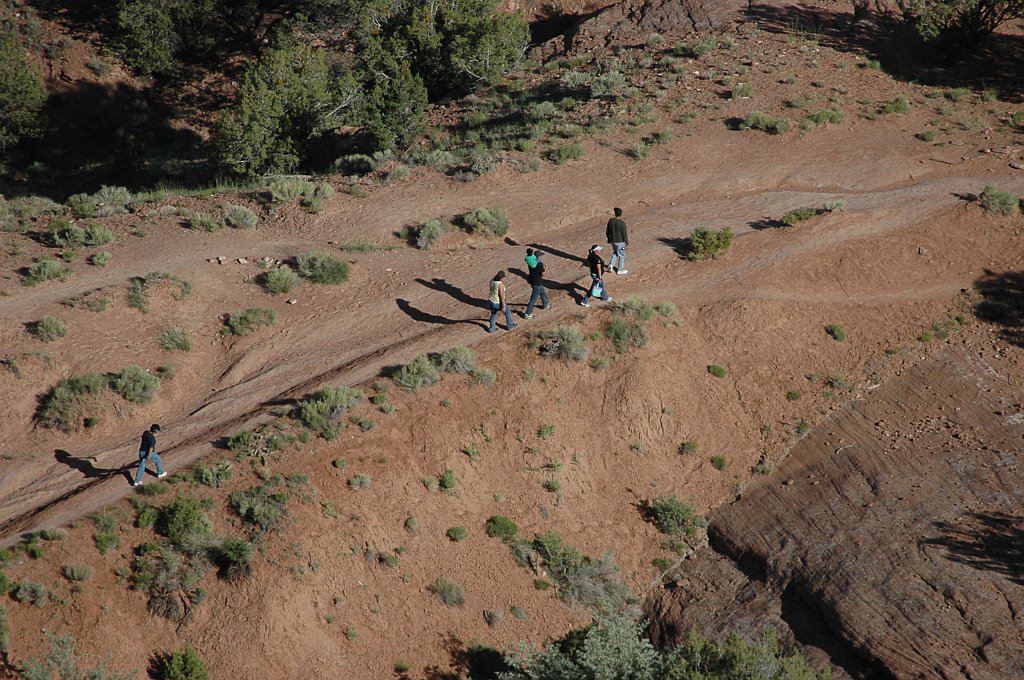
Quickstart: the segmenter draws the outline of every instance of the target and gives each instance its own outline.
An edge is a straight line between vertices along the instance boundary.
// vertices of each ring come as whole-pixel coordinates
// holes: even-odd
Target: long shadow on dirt
[[[925,545],[941,546],[945,549],[950,560],[981,570],[994,572],[1003,575],[1016,584],[1024,585],[1024,515],[1015,516],[1004,512],[970,513],[963,523],[937,522],[933,524],[941,535],[924,541]]]
[[[95,457],[76,457],[66,450],[60,449],[55,449],[55,459],[59,462],[81,472],[86,478],[97,479],[107,478],[123,474],[130,476],[130,470],[133,465],[130,463],[118,468],[100,468],[95,466]]]
[[[412,305],[409,301],[402,299],[396,299],[396,303],[400,310],[415,321],[444,325],[463,324],[467,324],[487,328],[485,322],[466,319],[452,319],[421,310]]]
[[[453,298],[463,303],[473,307],[483,308],[487,307],[486,301],[482,298],[475,297],[467,293],[462,289],[450,283],[443,279],[435,277],[428,281],[420,278],[415,279],[417,283],[431,289],[446,293]]]
[[[997,273],[985,269],[985,274],[975,282],[975,288],[982,298],[975,306],[975,314],[980,319],[1000,326],[1000,335],[1005,341],[1024,348],[1024,272],[1011,272]]]
[[[913,30],[895,13],[883,14],[875,13],[856,23],[853,13],[793,5],[775,6],[755,4],[749,7],[746,14],[757,22],[760,30],[803,37],[838,51],[860,53],[877,60],[885,72],[903,81],[943,87],[962,87],[967,85],[996,91],[999,97],[1008,101],[1016,101],[1024,87],[1024,35],[995,34],[975,53],[954,64],[944,63],[945,54],[924,45]]]

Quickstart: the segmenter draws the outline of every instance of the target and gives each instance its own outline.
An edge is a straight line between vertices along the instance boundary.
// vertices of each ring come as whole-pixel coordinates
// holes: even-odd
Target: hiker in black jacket
[[[621,208],[615,206],[614,211],[614,217],[608,220],[606,231],[607,242],[612,246],[613,253],[610,259],[610,266],[613,271],[620,275],[627,274],[628,270],[625,267],[625,251],[628,244],[628,238],[627,225],[621,218],[623,212]]]

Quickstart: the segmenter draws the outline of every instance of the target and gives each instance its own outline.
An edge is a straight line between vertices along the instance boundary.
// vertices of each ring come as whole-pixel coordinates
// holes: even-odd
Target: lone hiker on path
[[[610,259],[611,268],[616,274],[623,275],[629,273],[625,266],[625,251],[628,244],[628,238],[627,225],[621,218],[623,212],[621,208],[616,207],[613,210],[615,216],[608,221],[606,230],[607,242],[612,245],[613,253]]]
[[[142,484],[148,462],[151,461],[155,464],[158,478],[163,478],[167,474],[162,465],[161,459],[156,450],[156,439],[155,434],[160,432],[161,429],[159,424],[153,424],[148,430],[143,433],[140,446],[139,455],[140,462],[137,474],[134,482],[134,486],[138,486]]]
[[[533,319],[533,314],[534,306],[538,299],[541,301],[541,309],[549,309],[551,306],[544,286],[543,277],[545,266],[542,260],[544,253],[538,250],[533,255],[535,263],[528,271],[528,281],[532,288],[532,292],[524,316],[527,319]]]
[[[490,324],[487,332],[492,333],[496,328],[496,319],[499,311],[504,311],[506,322],[506,329],[510,331],[516,327],[512,320],[511,311],[507,301],[507,296],[506,287],[503,281],[506,274],[504,270],[500,270],[490,282],[489,291],[490,319]]]
[[[578,303],[582,306],[586,307],[590,306],[590,299],[595,296],[599,297],[606,302],[610,302],[613,300],[608,295],[604,282],[604,275],[608,268],[600,254],[603,249],[601,245],[592,245],[585,263],[590,268],[591,281],[591,285],[583,299]]]

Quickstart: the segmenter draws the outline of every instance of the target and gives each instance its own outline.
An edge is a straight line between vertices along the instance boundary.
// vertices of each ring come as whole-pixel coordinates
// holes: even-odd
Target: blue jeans
[[[610,266],[613,270],[618,269],[625,269],[625,255],[626,245],[623,241],[618,243],[612,243],[613,253],[609,262]],[[616,268],[616,261],[618,261],[618,264]]]
[[[151,461],[155,464],[158,476],[164,474],[164,470],[162,464],[159,454],[155,451],[151,452],[147,458],[144,452],[140,451],[139,454],[140,462],[137,474],[135,478],[135,483],[141,483],[146,471],[147,463]]]
[[[498,313],[502,308],[500,303],[496,303],[490,302],[490,324],[487,332],[493,332],[496,327],[496,320]],[[510,307],[506,304],[504,308],[504,312],[506,321],[506,328],[510,330],[515,327],[512,318]]]
[[[600,296],[602,300],[607,301],[609,300],[607,289],[604,284],[603,280],[599,279],[596,274],[591,273],[592,281],[591,286],[588,288],[583,300],[584,302],[588,302],[591,298],[594,284],[601,280],[602,291]]]
[[[527,306],[525,314],[528,316],[532,314],[536,303],[539,298],[542,308],[546,308],[550,306],[546,290],[543,284],[532,286],[532,293]]]

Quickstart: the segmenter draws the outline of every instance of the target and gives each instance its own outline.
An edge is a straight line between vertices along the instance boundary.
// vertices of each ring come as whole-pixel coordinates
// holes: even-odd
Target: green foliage
[[[464,346],[456,346],[448,349],[437,356],[436,361],[437,368],[444,372],[450,373],[463,374],[471,372],[476,366],[476,356],[474,351]]]
[[[202,659],[199,654],[190,644],[186,644],[182,649],[172,653],[159,655],[153,663],[153,676],[158,680],[209,680],[210,676]]]
[[[43,84],[41,72],[29,58],[27,51],[16,33],[9,28],[0,28],[0,160],[4,159],[19,142],[36,136],[40,129],[40,114],[47,97]]]
[[[150,403],[160,386],[160,379],[151,375],[144,369],[134,364],[126,367],[111,378],[111,388],[126,400],[133,403],[142,404]]]
[[[571,160],[580,160],[584,155],[584,150],[581,144],[573,142],[559,146],[552,150],[549,156],[552,162],[558,165],[562,165]]]
[[[56,217],[50,223],[44,240],[51,246],[62,248],[75,248],[84,244],[84,231],[80,228],[74,225],[66,217]]]
[[[5,605],[0,602],[0,661],[6,661],[6,657],[10,650],[10,631],[7,616],[7,610]],[[6,581],[6,576],[0,573],[0,595],[6,594],[8,585]]]
[[[458,223],[467,231],[472,234],[483,234],[500,237],[507,233],[509,225],[508,209],[504,207],[491,207],[489,208],[482,208],[462,214],[457,219]]]
[[[421,355],[396,370],[392,375],[394,382],[401,387],[408,390],[415,390],[436,384],[440,378],[439,371],[432,361],[425,355]]]
[[[116,233],[111,229],[95,223],[88,223],[83,231],[82,241],[83,245],[91,247],[105,245],[111,243],[117,239]]]
[[[126,212],[126,207],[132,200],[132,195],[126,187],[120,186],[111,186],[103,185],[97,193],[93,197],[96,202],[97,207],[96,216],[106,216],[114,214],[122,214]]]
[[[249,542],[236,537],[226,537],[213,552],[213,558],[219,569],[219,575],[229,581],[238,580],[249,577],[252,571],[252,560],[255,550],[254,546]]]
[[[902,11],[905,20],[913,26],[922,39],[936,46],[948,59],[978,49],[993,32],[1001,25],[1024,17],[1024,3],[1019,0],[900,0],[896,3]]]
[[[442,474],[437,479],[439,489],[444,492],[447,493],[453,492],[457,484],[457,476],[454,470],[449,469],[445,469]]]
[[[279,476],[274,476],[264,484],[232,493],[229,500],[230,506],[244,521],[257,526],[263,531],[277,530],[287,516],[287,507],[288,495],[286,491],[278,489],[282,481]]]
[[[906,113],[910,107],[910,102],[905,96],[899,96],[889,102],[885,102],[881,107],[879,111],[883,114],[899,114]]]
[[[719,454],[712,456],[710,460],[713,467],[718,470],[721,471],[725,469],[727,465],[727,460],[725,456]]]
[[[614,98],[623,92],[627,84],[624,74],[616,70],[609,70],[599,75],[592,80],[590,88],[591,97],[597,98],[602,97]]]
[[[348,480],[347,484],[351,489],[356,490],[370,486],[372,482],[372,477],[365,473],[360,473],[355,475]]]
[[[827,324],[825,328],[826,333],[836,341],[839,342],[845,341],[846,337],[844,329],[837,324]]]
[[[515,536],[518,531],[518,527],[516,523],[505,515],[494,515],[488,519],[485,525],[485,530],[488,536],[494,538],[499,538],[507,542],[514,540]]]
[[[622,612],[634,600],[629,588],[621,581],[618,570],[611,561],[611,557],[607,554],[598,559],[583,556],[578,550],[565,544],[559,535],[552,533],[536,536],[532,546],[541,559],[550,576],[558,586],[559,596],[569,604],[578,603],[600,612]]]
[[[471,376],[476,383],[482,385],[492,385],[496,379],[496,372],[485,367],[476,366],[472,369]]]
[[[343,115],[357,100],[355,82],[350,75],[332,78],[323,53],[302,41],[287,40],[271,49],[246,69],[235,106],[227,111],[216,126],[213,137],[215,159],[222,169],[233,174],[251,177],[264,174],[289,172],[299,165],[319,136],[338,127],[344,120]]]
[[[291,291],[298,283],[298,275],[289,267],[285,265],[276,268],[264,274],[261,278],[262,287],[269,293],[274,294],[283,294]]]
[[[726,369],[719,365],[713,364],[707,366],[707,371],[717,378],[724,378],[727,373]]]
[[[148,312],[149,293],[152,287],[160,282],[169,281],[177,284],[179,289],[177,293],[172,294],[175,300],[182,300],[192,293],[192,283],[169,273],[153,271],[148,273],[143,277],[134,279],[128,294],[128,302],[129,306],[136,308],[144,313]]]
[[[339,284],[345,282],[349,275],[349,267],[347,263],[335,258],[325,251],[312,251],[301,254],[296,258],[298,271],[301,276],[315,283],[322,284]]]
[[[156,531],[167,538],[173,547],[184,552],[189,552],[204,546],[212,535],[212,526],[200,500],[191,496],[180,494],[162,508],[155,526]]]
[[[583,361],[591,350],[581,329],[574,325],[564,325],[560,324],[553,330],[537,332],[531,335],[531,343],[535,343],[542,355],[557,358],[566,361]]]
[[[343,416],[354,406],[365,400],[365,396],[362,391],[345,386],[339,387],[326,387],[316,392],[299,403],[295,412],[299,420],[308,428],[324,439],[334,439],[343,427]]]
[[[167,351],[180,351],[187,352],[191,350],[191,337],[188,331],[179,327],[173,327],[163,332],[159,337],[158,341],[161,347]]]
[[[464,591],[461,585],[451,580],[442,578],[438,578],[429,588],[442,602],[448,606],[462,606],[465,600]]]
[[[716,259],[719,255],[730,247],[733,239],[733,234],[729,226],[718,231],[701,226],[694,229],[689,239],[689,250],[686,257],[692,261],[702,260],[709,258]]]
[[[802,398],[802,391],[794,389],[787,391],[786,396],[787,400],[792,401],[796,401]]]
[[[61,380],[44,396],[37,417],[41,426],[48,428],[58,428],[67,432],[78,430],[88,409],[94,405],[94,397],[109,389],[109,381],[106,376],[99,374],[86,374]]]
[[[739,123],[738,128],[743,131],[752,129],[764,131],[772,135],[786,133],[789,129],[789,124],[783,120],[774,119],[763,112],[759,111],[753,111],[747,115],[743,121]]]
[[[694,507],[681,501],[674,497],[663,497],[659,496],[646,504],[645,511],[658,530],[671,537],[680,537],[693,538],[703,525],[702,519],[697,515]]]
[[[222,219],[209,213],[202,212],[198,212],[189,220],[188,225],[190,229],[206,231],[207,232],[214,232],[218,231],[224,227]]]
[[[802,207],[788,211],[782,216],[781,221],[785,226],[790,227],[802,221],[805,221],[817,216],[817,211],[811,208]]]
[[[978,197],[979,204],[989,213],[999,215],[1010,215],[1016,213],[1020,206],[1020,201],[1014,194],[998,190],[994,185],[987,183]]]
[[[50,648],[47,657],[41,661],[34,658],[26,659],[20,671],[20,677],[24,680],[52,680],[56,677],[66,680],[134,680],[135,673],[117,673],[107,669],[109,658],[98,666],[90,669],[79,669],[80,658],[76,653],[74,638],[69,635],[56,635],[44,629]]]
[[[50,342],[60,337],[66,336],[67,330],[65,322],[58,318],[51,316],[45,316],[35,322],[28,325],[28,332],[43,342]]]
[[[71,269],[62,265],[54,259],[47,257],[40,257],[27,268],[27,272],[22,279],[22,284],[28,286],[34,286],[44,281],[55,280],[63,280],[72,273]]]
[[[403,234],[414,246],[422,250],[427,250],[431,247],[449,231],[449,224],[441,219],[434,218],[426,221],[420,225],[413,227],[404,229]]]
[[[467,537],[468,533],[467,529],[463,526],[453,526],[446,531],[446,534],[451,541],[455,542],[459,542],[463,540]]]
[[[234,335],[243,336],[264,326],[273,324],[276,320],[276,314],[274,310],[262,308],[252,308],[242,311],[238,311],[229,315],[225,323],[229,332]]]
[[[254,212],[248,208],[244,206],[228,204],[222,207],[223,213],[223,220],[226,225],[232,228],[241,229],[248,229],[256,226],[258,222],[258,218]]]
[[[605,323],[605,335],[611,340],[613,347],[617,353],[624,353],[631,347],[642,347],[646,345],[648,339],[643,324],[639,322],[631,323],[621,316],[614,316]]]
[[[214,463],[209,465],[199,464],[195,465],[192,470],[193,479],[198,483],[207,486],[218,488],[224,483],[232,477],[232,463],[225,461],[218,463]]]
[[[91,566],[82,564],[67,564],[62,569],[62,574],[68,581],[75,582],[85,582],[90,580],[93,575],[93,570]]]

